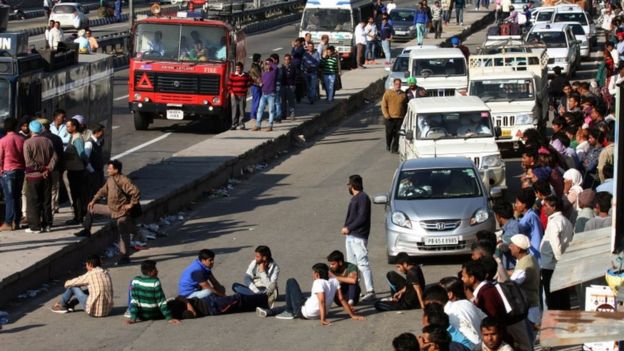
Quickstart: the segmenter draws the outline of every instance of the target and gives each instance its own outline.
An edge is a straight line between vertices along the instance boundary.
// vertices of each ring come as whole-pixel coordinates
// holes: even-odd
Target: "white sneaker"
[[[256,315],[259,317],[266,318],[268,315],[268,310],[260,307],[257,307],[256,310]]]
[[[32,230],[29,228],[28,227],[25,231],[26,233],[39,234],[41,233],[41,230]]]
[[[131,317],[131,314],[129,310],[130,309],[127,309],[124,314],[123,316],[128,319],[132,318]]]
[[[361,297],[360,301],[363,302],[372,300],[376,298],[376,295],[374,291],[369,291]]]

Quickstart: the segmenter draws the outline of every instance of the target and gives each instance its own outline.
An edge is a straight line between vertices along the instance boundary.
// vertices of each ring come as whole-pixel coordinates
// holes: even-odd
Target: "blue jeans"
[[[285,300],[286,301],[285,310],[290,313],[297,317],[302,317],[301,309],[306,300],[297,281],[293,278],[289,278],[286,283],[286,287]]]
[[[263,288],[259,288],[261,292],[257,293],[256,293],[246,286],[243,285],[239,283],[233,283],[232,287],[232,291],[241,295],[249,296],[258,295],[266,295],[265,291]]]
[[[346,260],[351,263],[357,265],[360,272],[361,272],[366,290],[368,292],[374,291],[372,272],[369,264],[367,246],[367,240],[350,235],[347,235],[346,240]]]
[[[383,52],[384,50],[385,59],[386,63],[390,63],[391,62],[391,58],[390,41],[386,39],[381,41]]]
[[[88,290],[83,290],[79,287],[72,287],[66,289],[62,296],[60,302],[60,306],[67,307],[70,300],[74,297],[79,301],[79,305],[84,309],[85,309],[88,296]]]
[[[366,60],[374,60],[375,58],[375,41],[367,41],[366,44],[366,49],[365,54]]]
[[[277,121],[281,121],[283,116],[282,115],[282,101],[281,96],[282,90],[281,92],[281,87],[278,83],[278,85],[276,85],[275,98],[274,104],[275,106],[275,120]]]
[[[450,11],[446,10],[443,10],[442,13],[442,20],[446,23],[448,23],[450,19]]]
[[[261,125],[262,118],[264,111],[265,105],[268,105],[269,111],[269,126],[272,127],[275,115],[275,93],[267,94],[263,93],[260,99],[258,110],[256,116],[256,126],[259,128]]]
[[[323,77],[324,82],[326,91],[327,99],[329,102],[333,101],[335,92],[335,87],[336,75],[334,74],[324,74]]]
[[[422,23],[418,23],[416,24],[417,40],[417,44],[419,45],[423,45],[424,37],[425,36],[426,24]]]
[[[261,87],[256,85],[252,85],[251,88],[252,101],[250,113],[251,118],[256,116],[260,100],[260,99],[262,95]]]
[[[312,73],[305,73],[305,77],[307,89],[307,93],[308,99],[310,103],[314,103],[318,98],[317,95],[318,77],[316,72]]]
[[[456,13],[456,18],[457,24],[463,23],[464,19],[463,15],[464,11],[464,9],[462,8],[457,8],[455,9]]]
[[[18,224],[22,216],[22,197],[21,197],[24,179],[24,170],[13,170],[11,171],[5,171],[2,176],[2,188],[5,200],[5,222],[7,225]]]

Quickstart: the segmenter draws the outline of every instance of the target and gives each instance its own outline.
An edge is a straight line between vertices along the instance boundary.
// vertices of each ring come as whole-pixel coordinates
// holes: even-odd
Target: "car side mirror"
[[[495,132],[495,137],[498,138],[502,135],[502,131],[500,126],[497,126],[494,128]]]
[[[388,203],[388,195],[386,194],[381,194],[373,197],[373,203],[376,204],[384,204],[384,205]]]
[[[503,189],[500,187],[492,187],[490,190],[490,198],[493,199],[499,199],[503,197]]]
[[[413,137],[413,132],[412,130],[409,130],[405,131],[405,136],[406,140],[411,141],[412,141],[414,136]]]

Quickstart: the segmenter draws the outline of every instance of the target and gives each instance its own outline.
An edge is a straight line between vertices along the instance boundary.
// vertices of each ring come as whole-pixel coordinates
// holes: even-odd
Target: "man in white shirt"
[[[336,294],[343,308],[353,320],[364,320],[363,316],[356,315],[351,307],[344,298],[340,289],[340,284],[336,278],[329,278],[329,267],[323,263],[317,263],[312,268],[313,283],[311,291],[311,297],[305,298],[297,281],[293,278],[288,279],[286,285],[286,303],[285,310],[275,317],[279,319],[292,319],[296,318],[313,319],[319,318],[321,326],[327,326],[332,324],[326,320],[327,315]],[[273,309],[265,309],[258,307],[256,311],[258,316],[265,317],[277,314]]]
[[[363,63],[364,65],[364,55],[366,47],[366,39],[365,30],[366,24],[364,20],[365,19],[361,19],[355,29],[354,34],[355,41],[356,45],[356,61],[359,68],[364,68]]]
[[[54,28],[55,22],[56,21],[52,20],[48,22],[50,23],[49,24],[44,33],[46,48],[49,48],[50,38],[50,31]]]
[[[364,31],[366,42],[366,64],[375,64],[375,46],[377,35],[377,28],[375,23],[373,17],[370,17],[364,29]]]
[[[540,247],[540,263],[542,282],[548,309],[555,310],[570,310],[570,299],[569,292],[565,289],[554,292],[550,292],[550,283],[556,264],[569,245],[573,238],[574,232],[574,228],[570,221],[562,214],[563,202],[561,198],[554,195],[549,195],[543,201],[544,211],[548,217],[548,221]]]
[[[456,277],[447,277],[440,280],[440,287],[446,292],[446,303],[443,296],[436,292],[432,287],[427,289],[425,293],[425,304],[432,298],[439,300],[444,303],[444,311],[449,317],[450,324],[458,330],[475,345],[479,345],[482,342],[479,329],[482,321],[486,316],[474,303],[466,299],[463,281]],[[432,296],[440,296],[437,298]]]
[[[53,50],[57,50],[58,46],[58,43],[63,41],[63,32],[60,28],[60,22],[56,21],[53,28],[49,31],[48,37],[48,41],[49,47]]]

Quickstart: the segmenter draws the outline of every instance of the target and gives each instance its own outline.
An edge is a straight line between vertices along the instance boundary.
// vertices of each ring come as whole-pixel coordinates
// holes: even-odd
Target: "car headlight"
[[[555,58],[555,63],[565,63],[567,62],[567,58]]]
[[[416,29],[415,25],[413,25],[409,27],[410,32],[411,31],[414,31]]]
[[[502,164],[502,160],[500,155],[490,155],[488,156],[483,156],[481,162],[482,168],[496,167],[500,167]]]
[[[412,228],[411,223],[408,217],[402,212],[398,211],[394,211],[392,214],[391,219],[392,223],[396,225],[401,227],[410,229]]]
[[[489,216],[489,212],[485,209],[481,209],[477,210],[470,220],[470,225],[474,225],[482,223],[488,220]]]
[[[534,120],[533,115],[533,113],[520,113],[522,114],[517,114],[515,117],[515,124],[518,125],[526,125],[533,124]]]

